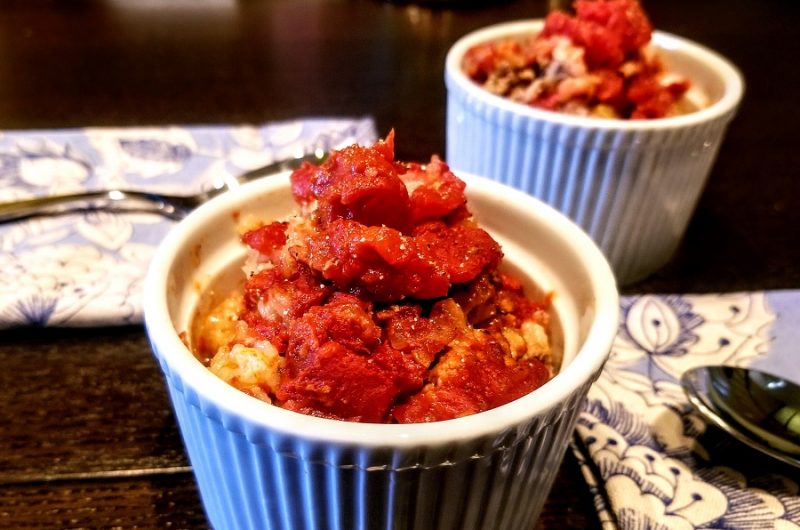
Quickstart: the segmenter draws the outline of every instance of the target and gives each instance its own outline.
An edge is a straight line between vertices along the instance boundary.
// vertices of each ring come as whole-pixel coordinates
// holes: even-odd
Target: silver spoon
[[[690,402],[705,419],[743,443],[785,463],[800,467],[800,386],[780,377],[756,370],[729,366],[708,366],[691,369],[682,375],[681,383]]]
[[[146,212],[160,214],[173,219],[181,219],[201,204],[218,195],[243,183],[283,171],[297,168],[305,161],[318,164],[324,161],[328,152],[320,148],[298,157],[275,162],[243,173],[235,177],[220,178],[211,183],[207,189],[192,195],[177,195],[121,189],[100,190],[61,195],[41,197],[5,203],[0,203],[0,223],[15,221],[36,216],[55,215],[78,211],[101,210],[120,212]]]

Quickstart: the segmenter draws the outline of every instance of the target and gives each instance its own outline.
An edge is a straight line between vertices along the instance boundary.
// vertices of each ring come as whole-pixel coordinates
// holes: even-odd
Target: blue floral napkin
[[[354,143],[370,144],[377,138],[372,119],[324,119],[320,118],[267,124],[262,126],[225,126],[24,131],[0,133],[0,202],[45,195],[117,187],[176,193],[192,193],[222,174],[232,175],[317,148],[330,149]],[[69,326],[130,324],[141,322],[140,288],[142,279],[155,247],[175,222],[153,214],[95,212],[35,219],[0,225],[0,328],[21,325]]]
[[[776,291],[715,295],[636,296],[623,298],[621,326],[610,358],[601,375],[591,389],[578,422],[573,447],[594,497],[605,530],[788,529],[800,529],[800,469],[776,462],[744,446],[707,424],[690,406],[678,382],[681,374],[692,367],[711,364],[751,366],[781,375],[800,383],[797,349],[800,342],[800,291]]]

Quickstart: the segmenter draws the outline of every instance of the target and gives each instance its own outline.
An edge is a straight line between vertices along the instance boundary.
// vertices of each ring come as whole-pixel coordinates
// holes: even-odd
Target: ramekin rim
[[[484,89],[468,78],[461,67],[462,58],[468,49],[477,44],[510,36],[540,31],[544,24],[544,19],[524,19],[503,22],[479,28],[462,36],[451,46],[446,55],[444,72],[445,82],[449,89],[456,87],[474,99],[488,105],[502,109],[506,112],[541,121],[599,130],[609,129],[633,131],[648,131],[681,128],[708,122],[733,113],[742,100],[745,84],[743,75],[733,63],[721,54],[699,43],[677,35],[659,30],[653,31],[652,43],[658,49],[669,43],[671,49],[679,47],[711,68],[725,81],[723,96],[705,108],[685,114],[655,119],[639,120],[608,119],[578,116],[528,106],[491,93]]]
[[[194,211],[168,233],[154,255],[145,279],[143,296],[145,323],[154,352],[168,378],[181,377],[181,388],[190,380],[192,392],[221,413],[282,434],[326,444],[401,448],[434,446],[496,435],[519,426],[528,418],[539,417],[561,404],[583,385],[588,385],[599,372],[608,356],[618,325],[619,297],[613,273],[607,261],[587,234],[560,212],[527,194],[488,179],[463,172],[455,172],[467,182],[467,190],[494,188],[528,204],[531,210],[567,232],[571,246],[587,259],[587,272],[592,281],[595,309],[594,320],[582,346],[575,356],[581,362],[572,362],[541,388],[508,404],[478,414],[441,422],[413,424],[372,424],[349,422],[308,416],[276,407],[245,394],[221,380],[200,363],[181,340],[170,319],[167,302],[167,279],[171,263],[180,250],[180,245],[204,219],[230,210],[244,194],[254,189],[263,192],[285,185],[289,172],[248,184],[237,190],[216,198]]]

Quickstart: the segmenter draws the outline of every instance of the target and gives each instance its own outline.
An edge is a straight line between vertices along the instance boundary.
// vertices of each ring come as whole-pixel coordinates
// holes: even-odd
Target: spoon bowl
[[[752,369],[728,366],[704,366],[689,370],[682,375],[681,383],[691,404],[705,419],[746,445],[790,465],[800,467],[800,386],[775,375]]]

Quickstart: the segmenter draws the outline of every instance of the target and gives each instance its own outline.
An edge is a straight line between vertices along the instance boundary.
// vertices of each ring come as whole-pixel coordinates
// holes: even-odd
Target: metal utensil
[[[705,419],[745,444],[783,462],[800,467],[800,386],[777,376],[756,370],[729,366],[708,366],[691,369],[682,375],[681,383],[690,402]]]
[[[5,203],[0,203],[0,223],[15,221],[36,216],[55,215],[79,211],[102,210],[118,212],[144,212],[160,214],[173,219],[181,219],[198,206],[216,196],[243,183],[283,171],[298,168],[304,161],[318,164],[324,161],[328,152],[320,148],[295,158],[279,161],[245,172],[234,177],[226,175],[216,180],[201,192],[190,195],[176,195],[134,190],[116,189],[83,192],[62,195],[41,197]]]

